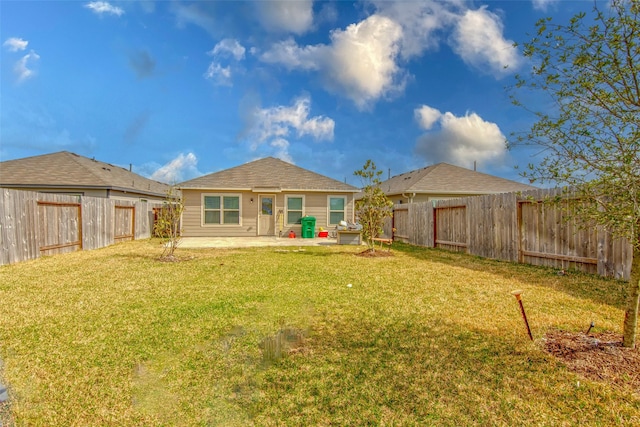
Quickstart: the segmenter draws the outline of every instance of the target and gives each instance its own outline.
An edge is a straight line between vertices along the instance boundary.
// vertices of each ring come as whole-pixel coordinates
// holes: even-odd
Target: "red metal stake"
[[[522,291],[523,290],[514,290],[516,291],[512,291],[512,295],[514,295],[519,304],[522,316],[526,326],[529,338],[533,341],[533,338],[528,322],[524,308],[521,297]]]

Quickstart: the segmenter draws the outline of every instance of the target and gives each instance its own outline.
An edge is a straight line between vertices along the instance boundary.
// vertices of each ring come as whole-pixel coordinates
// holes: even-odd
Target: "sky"
[[[589,12],[594,4],[588,0],[430,1],[277,1],[44,1],[0,1],[0,161],[66,150],[127,168],[152,179],[173,184],[270,156],[359,187],[363,183],[353,174],[371,158],[384,178],[443,162],[526,183],[515,168],[539,161],[539,154],[520,146],[507,151],[505,141],[515,133],[528,130],[536,117],[511,103],[507,89],[515,83],[515,74],[528,72],[532,64],[523,57],[522,43],[532,38],[537,20],[548,15],[561,22],[582,10]]]

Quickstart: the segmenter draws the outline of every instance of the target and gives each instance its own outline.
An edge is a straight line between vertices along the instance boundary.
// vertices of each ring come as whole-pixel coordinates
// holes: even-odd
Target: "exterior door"
[[[258,230],[258,235],[265,236],[271,236],[275,235],[275,218],[274,214],[275,202],[275,197],[272,195],[259,195]]]

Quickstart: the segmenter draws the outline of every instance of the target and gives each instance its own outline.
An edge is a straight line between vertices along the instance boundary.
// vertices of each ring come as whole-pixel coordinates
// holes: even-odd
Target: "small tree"
[[[385,218],[393,216],[393,203],[389,200],[380,187],[381,182],[379,177],[383,172],[377,170],[373,161],[367,160],[362,169],[354,172],[354,175],[361,177],[363,185],[362,190],[363,194],[362,198],[356,201],[355,206],[358,219],[363,228],[362,233],[370,251],[375,251],[375,247],[373,238],[379,237],[382,233]]]
[[[175,260],[174,253],[179,244],[181,233],[181,218],[184,207],[183,201],[174,187],[170,187],[162,207],[157,210],[156,220],[154,224],[154,235],[162,239],[163,247],[163,252],[160,259]]]
[[[594,5],[592,17],[584,13],[577,14],[566,25],[556,24],[549,18],[537,21],[537,36],[524,45],[524,55],[533,60],[531,75],[526,79],[518,75],[516,87],[520,90],[527,88],[547,96],[550,102],[535,113],[537,121],[526,134],[519,137],[516,142],[540,147],[545,158],[537,165],[530,164],[524,175],[534,181],[549,182],[566,186],[572,197],[566,200],[575,219],[601,226],[617,237],[626,238],[634,248],[623,330],[623,346],[635,347],[640,295],[640,0],[614,0],[603,4],[605,11],[598,10],[598,3]],[[523,106],[519,99],[513,98],[515,104]]]

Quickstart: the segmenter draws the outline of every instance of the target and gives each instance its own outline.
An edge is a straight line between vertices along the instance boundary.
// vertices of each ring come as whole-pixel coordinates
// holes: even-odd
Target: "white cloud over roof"
[[[9,51],[14,52],[25,50],[29,42],[20,38],[12,37],[8,39],[2,44],[9,50]]]
[[[190,152],[186,154],[180,153],[178,156],[159,168],[151,175],[151,179],[165,183],[171,184],[175,184],[182,181],[187,178],[202,175],[197,169],[198,160],[195,154]]]
[[[422,128],[425,130],[431,129],[434,124],[441,118],[442,114],[439,110],[428,106],[424,105],[414,111],[414,115],[420,126]]]
[[[120,16],[125,13],[123,9],[119,7],[111,5],[109,2],[101,1],[94,1],[86,4],[85,3],[85,7],[91,10],[98,15],[102,15],[106,14]]]
[[[469,65],[477,69],[499,77],[508,73],[519,66],[521,59],[513,41],[505,39],[503,35],[503,25],[500,17],[489,11],[485,6],[475,10],[468,10],[458,19],[453,33],[452,42],[453,50]]]
[[[287,150],[290,145],[289,139],[293,135],[297,138],[309,136],[317,141],[326,140],[333,140],[335,123],[333,119],[323,116],[310,117],[311,101],[310,96],[301,96],[295,100],[291,106],[280,106],[268,108],[256,108],[252,114],[248,138],[253,151],[257,150],[259,146],[266,144],[278,151],[275,155],[283,160],[293,162]]]
[[[497,124],[483,120],[477,113],[468,113],[460,118],[449,112],[442,114],[436,109],[428,106],[422,106],[414,111],[416,119],[422,128],[429,131],[418,138],[415,149],[417,153],[431,163],[446,162],[461,165],[469,165],[476,161],[499,161],[506,155],[505,137]],[[435,123],[439,123],[439,129],[432,130]]]

